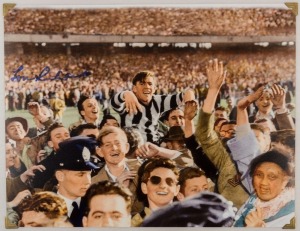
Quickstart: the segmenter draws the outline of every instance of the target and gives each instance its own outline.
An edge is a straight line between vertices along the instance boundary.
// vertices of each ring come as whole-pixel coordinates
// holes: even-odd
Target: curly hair
[[[45,192],[40,192],[35,194],[30,197],[24,198],[24,200],[17,206],[16,210],[19,214],[21,218],[23,212],[29,211],[42,212],[50,219],[56,219],[66,215],[67,218],[67,206],[63,198],[52,192],[44,191]]]

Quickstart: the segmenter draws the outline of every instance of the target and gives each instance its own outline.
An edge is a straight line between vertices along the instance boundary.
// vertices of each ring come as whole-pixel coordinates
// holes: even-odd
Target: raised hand
[[[207,79],[208,79],[209,89],[216,89],[218,92],[224,82],[226,75],[226,70],[224,73],[223,67],[223,63],[221,60],[219,63],[218,59],[213,59],[215,60],[210,60],[206,69]]]
[[[135,178],[136,174],[137,176],[137,171],[123,171],[121,175],[117,177],[117,182],[121,185],[125,187],[129,187],[130,180]]]
[[[271,100],[273,104],[275,109],[284,109],[286,105],[285,101],[286,95],[285,89],[281,87],[281,86],[277,84],[273,84],[271,88],[272,92],[271,93]]]
[[[35,176],[35,171],[39,171],[43,172],[46,168],[42,165],[34,165],[28,169],[23,173],[20,176],[21,181],[25,183],[30,179],[30,178]]]
[[[26,189],[27,190],[24,190],[18,193],[17,195],[12,201],[8,202],[9,207],[14,208],[12,207],[16,207],[24,198],[31,196],[31,192],[30,191]]]
[[[40,106],[38,102],[29,102],[28,105],[28,109],[29,113],[35,117],[36,116],[40,115],[41,113],[41,111]]]
[[[185,102],[184,115],[185,120],[193,120],[197,113],[198,109],[198,103],[196,101],[192,100],[190,101]]]
[[[257,210],[251,212],[247,215],[245,219],[246,227],[265,227],[265,222],[263,221],[262,212],[260,208],[255,209]]]
[[[148,142],[146,142],[146,143],[140,146],[136,151],[136,156],[137,156],[144,159],[156,156],[157,154],[158,156],[159,151],[159,147],[156,145],[152,143]]]
[[[238,102],[237,107],[242,110],[246,109],[249,105],[259,99],[262,95],[264,90],[264,86],[262,86],[253,93],[245,97]]]
[[[202,108],[203,112],[210,113],[212,113],[214,109],[215,101],[216,103],[217,96],[221,87],[224,82],[226,75],[226,70],[224,73],[223,66],[223,62],[220,62],[216,59],[209,61],[206,71],[207,72],[207,76],[209,87],[207,95]]]
[[[126,91],[124,94],[124,97],[126,110],[130,115],[137,114],[138,111],[142,112],[142,107],[134,93],[130,91]]]

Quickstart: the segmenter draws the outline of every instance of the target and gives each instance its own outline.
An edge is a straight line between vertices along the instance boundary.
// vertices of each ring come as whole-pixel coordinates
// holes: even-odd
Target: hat
[[[166,141],[179,141],[184,140],[184,132],[182,128],[180,127],[182,126],[173,126],[171,127],[170,127],[169,131],[165,137],[163,138],[165,142]]]
[[[276,150],[271,150],[256,157],[251,161],[250,166],[250,174],[252,177],[257,166],[261,164],[261,163],[268,162],[274,163],[278,165],[284,171],[289,175],[291,173],[292,169],[290,169],[289,158]]]
[[[221,226],[230,227],[233,223],[235,215],[234,209],[231,203],[227,201],[224,197],[218,194],[211,192],[201,192],[195,196],[182,201],[175,202],[167,206],[153,212],[149,217],[145,219],[141,226],[144,227],[223,227]]]
[[[14,117],[10,118],[7,118],[5,121],[5,131],[7,132],[6,128],[7,128],[8,125],[12,122],[16,121],[21,123],[25,132],[28,132],[28,123],[26,119],[22,117]]]
[[[88,137],[80,136],[76,136],[64,141],[59,144],[59,149],[56,155],[57,165],[56,169],[64,169],[76,171],[85,171],[89,170],[98,169],[96,165],[91,162],[91,155],[95,153],[97,143],[95,139]]]

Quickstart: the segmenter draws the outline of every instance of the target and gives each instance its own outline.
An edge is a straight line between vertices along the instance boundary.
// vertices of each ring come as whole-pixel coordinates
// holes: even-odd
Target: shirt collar
[[[81,198],[81,197],[76,198],[75,200],[71,200],[72,199],[67,198],[61,194],[60,194],[58,190],[57,194],[65,200],[67,206],[68,216],[69,217],[70,217],[73,210],[73,204],[72,206],[73,201],[74,201],[78,204],[78,208],[80,206]]]
[[[112,174],[106,164],[104,167],[105,170],[112,182],[117,182],[117,177]],[[125,171],[129,171],[130,170],[126,163],[125,162],[124,169]]]

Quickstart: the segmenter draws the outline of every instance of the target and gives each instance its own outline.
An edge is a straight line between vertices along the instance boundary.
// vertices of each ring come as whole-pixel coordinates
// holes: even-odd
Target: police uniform
[[[91,162],[91,155],[95,153],[96,145],[97,143],[95,139],[89,137],[77,136],[64,141],[59,144],[59,149],[56,155],[56,170],[85,171],[91,170],[92,172],[100,168]],[[82,219],[86,206],[86,202],[84,198],[77,198],[74,200],[77,204],[79,208],[75,215],[73,214],[74,210],[72,204],[72,202],[63,195],[58,192],[58,194],[62,196],[65,200],[67,204],[70,221],[75,227],[82,227]]]

